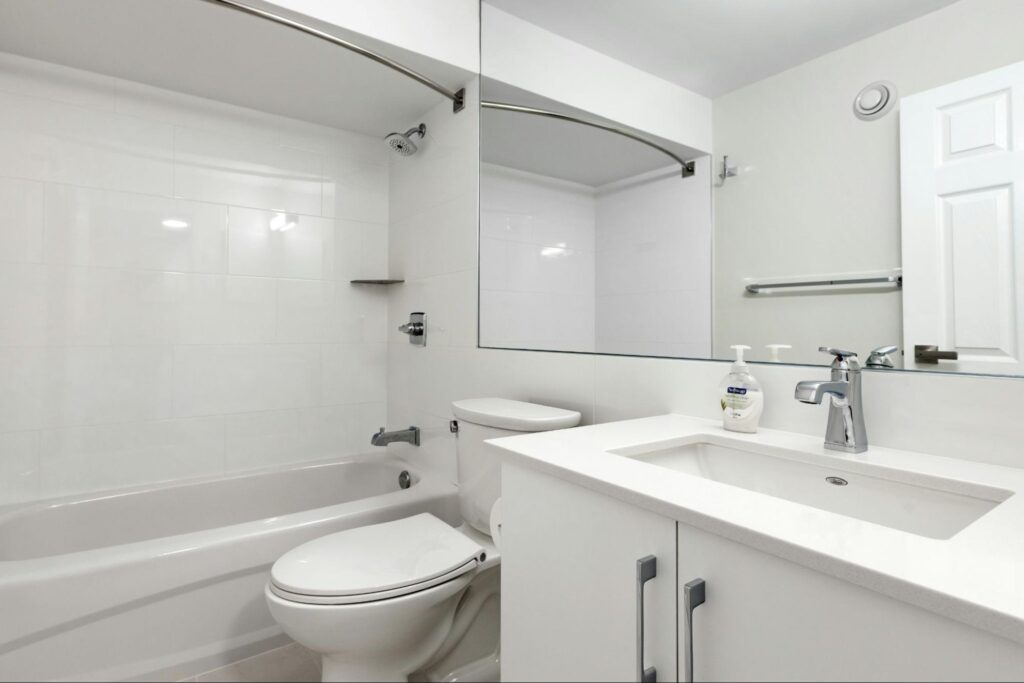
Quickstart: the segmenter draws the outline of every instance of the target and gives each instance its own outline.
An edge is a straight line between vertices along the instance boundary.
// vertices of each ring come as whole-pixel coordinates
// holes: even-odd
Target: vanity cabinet
[[[545,475],[504,464],[502,470],[502,522],[500,538],[502,561],[501,656],[502,681],[637,681],[637,559],[652,555],[657,558],[657,576],[645,584],[645,667],[656,667],[657,681],[676,681],[676,522]]]
[[[694,579],[704,580],[705,602],[693,610],[693,669],[695,681],[788,680],[1024,680],[1024,646],[823,573],[537,471],[506,463],[503,467],[502,578],[502,679],[521,681],[637,681],[638,623],[637,559],[650,555],[657,557],[657,576],[644,585],[644,667],[656,667],[658,681],[685,680],[687,662],[685,584]]]
[[[685,672],[687,651],[683,585],[697,577],[705,581],[705,602],[693,611],[693,669],[695,681],[803,680],[814,681],[1024,680],[1024,646],[892,598],[682,523],[678,525],[680,672]]]

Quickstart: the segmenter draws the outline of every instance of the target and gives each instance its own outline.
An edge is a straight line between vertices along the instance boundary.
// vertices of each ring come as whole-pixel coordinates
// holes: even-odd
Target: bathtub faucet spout
[[[408,429],[386,432],[384,427],[382,426],[379,431],[371,436],[371,445],[376,446],[385,446],[391,443],[398,442],[402,442],[409,443],[415,446],[420,446],[420,428],[411,425]]]

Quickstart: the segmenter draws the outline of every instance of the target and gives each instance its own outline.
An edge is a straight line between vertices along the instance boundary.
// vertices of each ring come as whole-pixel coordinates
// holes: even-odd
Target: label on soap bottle
[[[738,387],[730,386],[726,388],[726,392],[721,401],[722,410],[726,412],[726,417],[741,419],[749,413],[753,406],[752,398],[745,387]]]

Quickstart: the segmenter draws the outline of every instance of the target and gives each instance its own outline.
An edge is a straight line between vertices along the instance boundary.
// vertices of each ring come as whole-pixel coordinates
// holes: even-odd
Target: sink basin
[[[664,468],[934,539],[949,539],[1010,497],[1011,492],[968,483],[914,475],[912,482],[885,476],[885,472],[896,472],[877,467],[838,460],[835,464],[827,462],[827,457],[804,454],[795,459],[704,440],[670,446],[634,447],[611,452]],[[861,470],[878,470],[867,474]]]

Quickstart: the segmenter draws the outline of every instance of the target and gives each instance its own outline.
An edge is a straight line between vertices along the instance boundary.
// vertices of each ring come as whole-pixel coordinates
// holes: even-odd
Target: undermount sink
[[[664,468],[934,539],[949,539],[1010,497],[1012,492],[968,483],[914,475],[914,484],[885,475],[891,470],[856,463],[858,469],[878,470],[868,474],[851,470],[851,464],[837,459],[834,465],[828,462],[828,457],[793,453],[796,458],[757,452],[739,447],[735,444],[715,443],[709,438],[670,446],[660,444],[620,449],[610,452]]]

